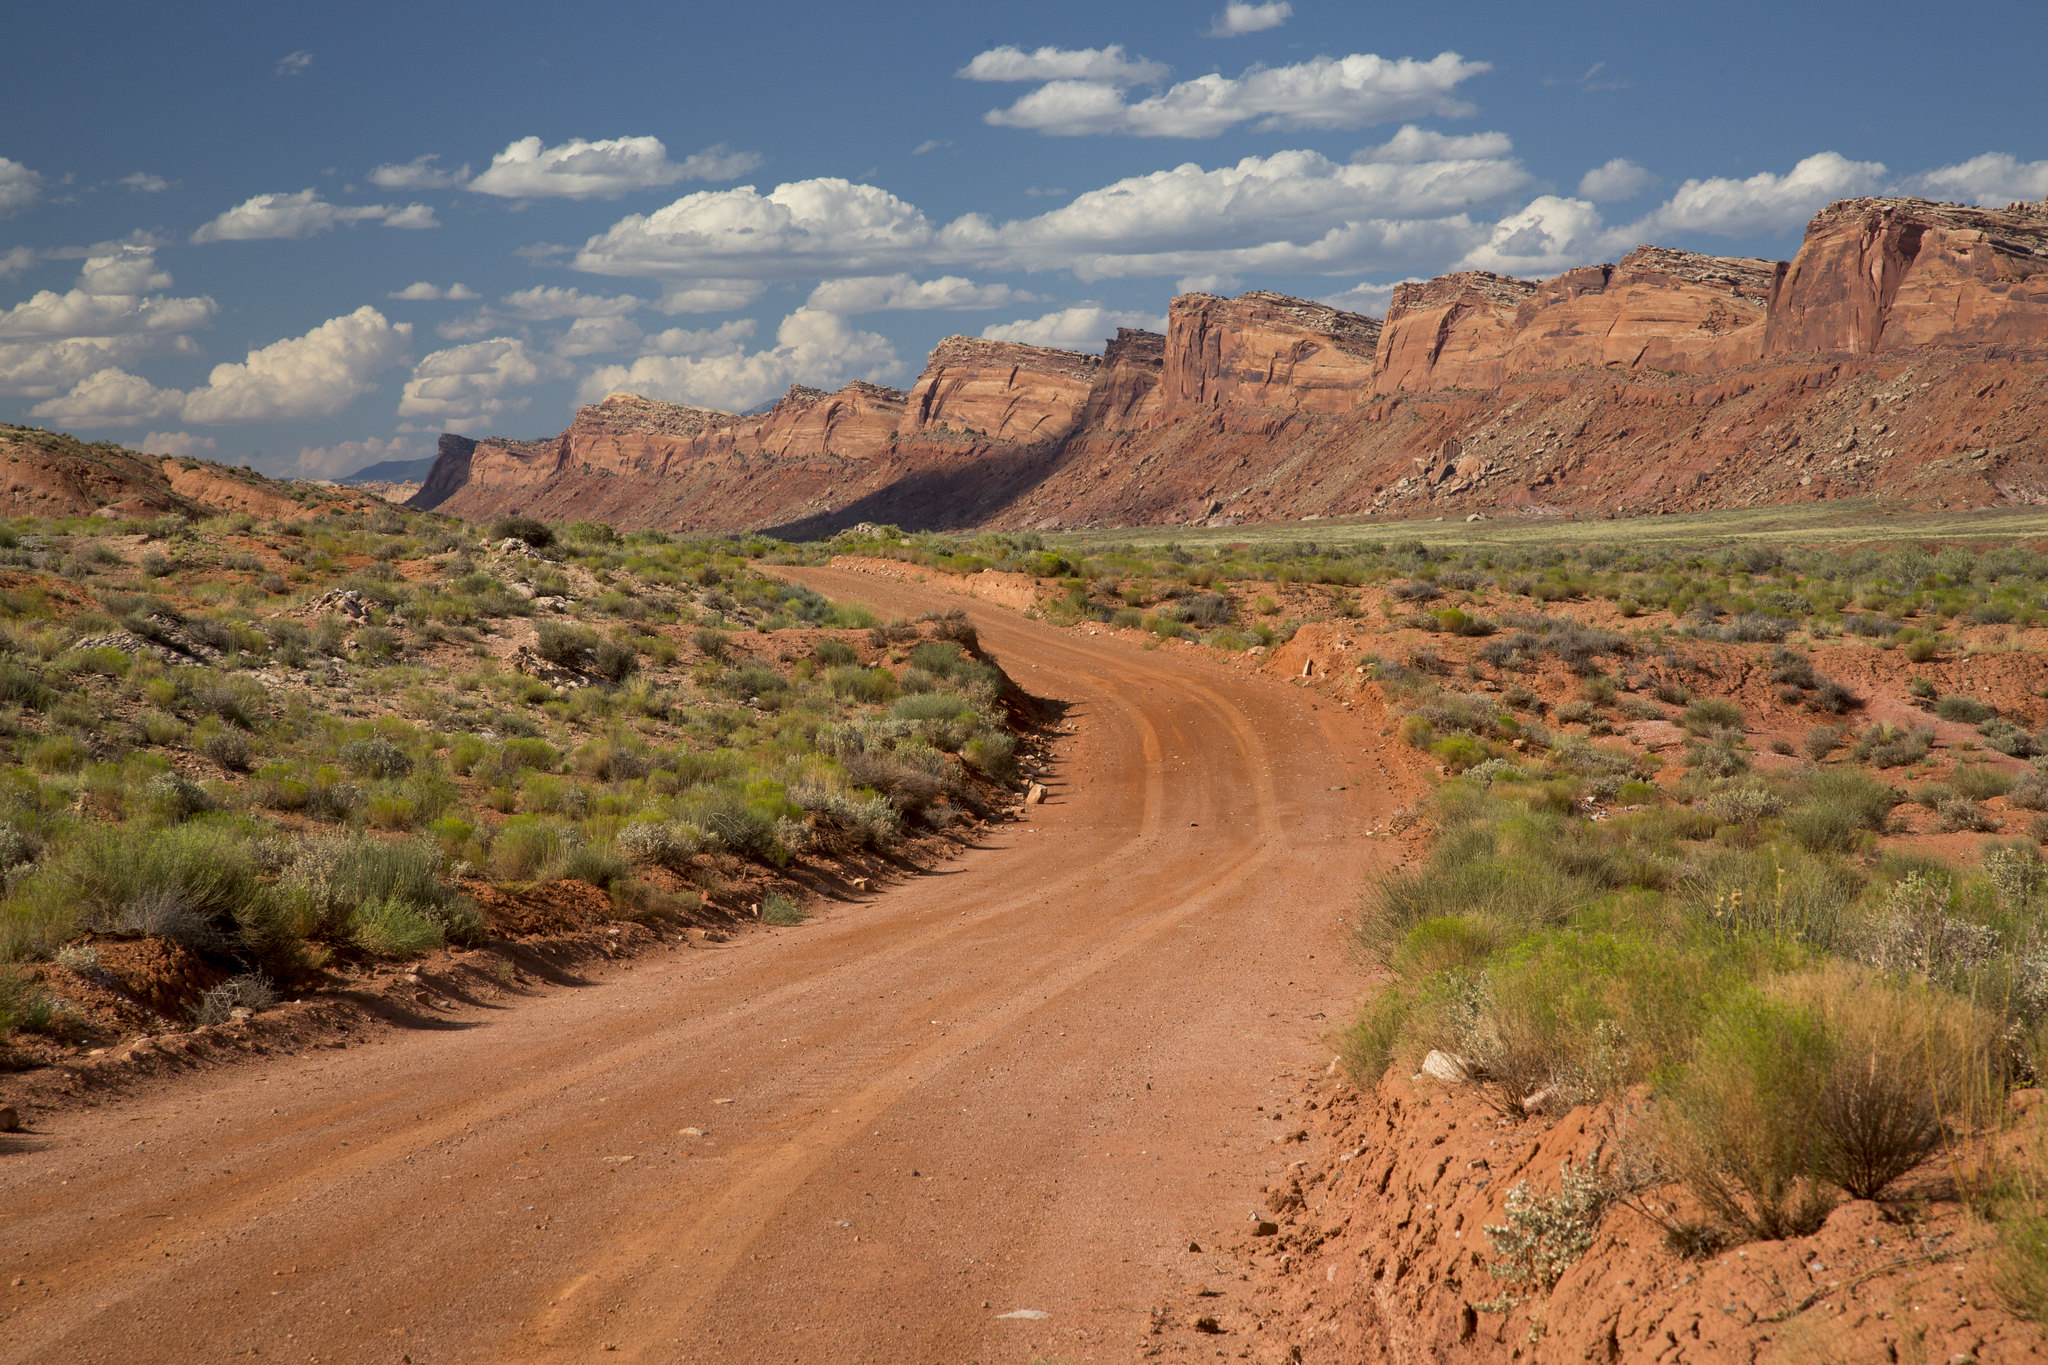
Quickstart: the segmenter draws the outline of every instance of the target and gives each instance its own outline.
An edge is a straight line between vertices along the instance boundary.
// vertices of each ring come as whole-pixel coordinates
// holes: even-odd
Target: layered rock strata
[[[512,510],[695,530],[764,529],[815,536],[864,519],[938,528],[985,524],[1044,527],[1445,513],[1606,515],[1869,495],[1929,507],[2048,501],[2048,206],[1985,210],[1897,199],[1843,201],[1817,215],[1792,263],[1712,257],[1651,246],[1538,283],[1472,270],[1395,288],[1385,322],[1265,291],[1175,298],[1164,335],[1124,329],[1097,356],[962,337],[943,340],[909,393],[858,383],[830,395],[799,386],[767,413],[745,417],[621,394],[582,410],[562,436],[536,442],[444,438],[441,458],[414,503],[477,517]]]

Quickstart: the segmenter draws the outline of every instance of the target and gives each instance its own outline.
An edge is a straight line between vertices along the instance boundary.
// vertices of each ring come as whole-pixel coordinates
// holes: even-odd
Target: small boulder
[[[1461,1058],[1440,1050],[1431,1050],[1423,1059],[1421,1067],[1423,1074],[1447,1084],[1463,1084],[1472,1079],[1470,1066]]]
[[[1042,784],[1033,782],[1027,793],[1026,800],[1028,804],[1043,804],[1047,797],[1047,790]]]
[[[21,1131],[21,1119],[19,1111],[14,1105],[0,1106],[0,1132],[12,1133]]]

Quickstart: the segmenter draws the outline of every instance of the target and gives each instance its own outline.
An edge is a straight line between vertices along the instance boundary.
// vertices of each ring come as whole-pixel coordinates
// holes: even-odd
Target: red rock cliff
[[[955,335],[941,340],[911,392],[897,433],[902,437],[976,437],[1018,445],[1061,440],[1074,429],[1103,363],[1098,358],[1081,353]]]
[[[1256,407],[1325,414],[1347,411],[1370,392],[1373,358],[1382,331],[1376,319],[1265,291],[1252,291],[1232,300],[1206,294],[1183,295],[1170,303],[1162,382],[1165,413],[1197,408]]]
[[[1829,353],[1870,354],[1927,345],[2048,344],[2048,205],[2029,205],[1998,211],[1899,199],[1857,199],[1833,203],[1811,221],[1801,248],[1771,299],[1766,349],[1770,354]]]

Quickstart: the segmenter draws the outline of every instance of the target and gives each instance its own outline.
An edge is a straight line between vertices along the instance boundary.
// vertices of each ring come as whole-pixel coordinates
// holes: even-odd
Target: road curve
[[[807,924],[715,949],[659,952],[505,1010],[467,1010],[468,1028],[223,1069],[202,1082],[63,1116],[1,1158],[0,1360],[29,1362],[356,1361],[938,1362],[1131,1359],[1148,1336],[1151,1308],[1213,1263],[1188,1245],[1235,1235],[1288,1151],[1267,1111],[1330,1055],[1323,1040],[1359,994],[1341,923],[1382,845],[1361,835],[1398,800],[1355,717],[1309,693],[1174,652],[1048,629],[1001,610],[967,603],[986,644],[1029,691],[1067,701],[1079,733],[1064,742],[1050,802],[933,873]],[[802,570],[815,587],[896,614],[963,604],[930,588],[836,570]]]

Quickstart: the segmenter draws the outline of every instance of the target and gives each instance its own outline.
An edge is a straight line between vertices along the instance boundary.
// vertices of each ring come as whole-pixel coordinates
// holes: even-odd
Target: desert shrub
[[[775,862],[783,861],[785,851],[777,837],[776,817],[756,804],[732,796],[710,805],[702,814],[701,823],[706,832],[725,850],[740,856]]]
[[[948,692],[929,692],[904,696],[893,704],[890,714],[899,719],[914,721],[941,721],[975,717],[972,708],[963,698]]]
[[[1895,726],[1881,724],[1872,726],[1860,735],[1852,751],[1855,760],[1881,769],[1911,765],[1925,759],[1931,750],[1933,736],[1929,729],[1916,729],[1909,732]]]
[[[1832,679],[1823,679],[1807,699],[1807,705],[1815,711],[1838,715],[1863,706],[1863,699],[1846,685]]]
[[[731,647],[731,637],[727,632],[711,627],[700,627],[692,632],[691,642],[704,658],[721,662],[727,657]]]
[[[1958,763],[1949,780],[1949,784],[1957,794],[1971,800],[1985,800],[2004,795],[2015,785],[2014,775],[1987,763]]]
[[[606,889],[631,878],[631,868],[626,858],[609,846],[593,844],[574,843],[561,861],[558,877],[563,880],[579,880]]]
[[[1984,1102],[1996,1083],[1993,1042],[1997,1030],[1988,1017],[1963,1000],[1920,983],[1877,981],[1846,967],[1788,981],[1781,993],[1813,1010],[1828,1029],[1830,1051],[1818,1098],[1816,1172],[1858,1199],[1872,1199],[1941,1147],[1951,1117],[1966,1122],[1984,1111]]]
[[[817,641],[812,654],[820,664],[828,668],[844,667],[858,662],[858,654],[852,645],[836,637],[824,637]]]
[[[513,515],[500,518],[491,525],[491,538],[495,540],[514,539],[523,541],[535,549],[546,548],[554,543],[554,533],[546,524],[532,517]]]
[[[369,953],[394,957],[408,957],[443,946],[447,940],[442,925],[423,911],[401,900],[371,899],[361,903],[350,913],[348,921],[350,935],[356,944]]]
[[[2007,794],[2008,804],[2016,809],[2040,811],[2048,809],[2048,775],[2037,772],[2026,774],[2017,780]]]
[[[2032,756],[2039,750],[2035,738],[2021,727],[2002,717],[1993,717],[1978,725],[1978,732],[1985,740],[1987,748],[2012,757],[2025,758]]]
[[[492,841],[490,856],[492,870],[501,878],[514,881],[548,880],[555,876],[575,841],[574,836],[560,825],[539,820],[531,816],[517,816],[501,825]]]
[[[1798,785],[1798,803],[1783,819],[1786,832],[1809,851],[1849,851],[1862,831],[1882,832],[1899,797],[1896,791],[1857,768],[1834,768],[1815,774]]]
[[[1505,1311],[1521,1301],[1520,1289],[1549,1294],[1563,1274],[1591,1248],[1601,1215],[1617,1192],[1604,1176],[1597,1157],[1577,1168],[1568,1160],[1561,1164],[1558,1192],[1545,1196],[1531,1194],[1526,1180],[1516,1182],[1504,1201],[1505,1223],[1483,1226],[1496,1259],[1488,1265],[1489,1274],[1512,1287],[1498,1299],[1474,1306],[1485,1311]]]
[[[618,850],[630,860],[677,869],[686,868],[691,858],[705,849],[710,842],[705,833],[693,825],[681,822],[635,822],[621,830],[616,840]]]
[[[1820,1098],[1832,1051],[1825,1025],[1812,1012],[1749,987],[1733,994],[1709,1018],[1666,1108],[1665,1147],[1684,1184],[1719,1223],[1745,1237],[1767,1239],[1806,1235],[1819,1228],[1834,1204],[1820,1177]]]
[[[961,747],[960,756],[968,766],[997,780],[1006,780],[1016,773],[1015,751],[1016,738],[1005,730],[984,730],[977,733]]]
[[[1744,720],[1743,713],[1734,703],[1724,698],[1705,698],[1691,702],[1682,712],[1678,722],[1681,728],[1694,735],[1705,735],[1722,730],[1741,730]]]
[[[896,677],[888,669],[879,667],[864,669],[852,665],[830,669],[826,676],[828,685],[834,694],[846,700],[882,705],[894,701],[900,690]]]
[[[638,651],[630,645],[614,641],[606,640],[598,643],[590,653],[590,672],[614,684],[622,683],[639,668]]]
[[[48,1024],[54,1014],[54,1005],[49,996],[37,988],[24,971],[10,966],[0,967],[0,1037],[15,1029],[40,1029]]]
[[[1942,720],[1975,725],[1996,715],[1996,708],[1975,698],[1959,694],[1952,694],[1943,698],[1936,704],[1935,713]]]
[[[1941,985],[1963,986],[1997,954],[1997,933],[1987,926],[1954,913],[1956,894],[1948,877],[1913,868],[1886,889],[1880,904],[1846,946],[1861,961],[1883,972],[1920,976]]]
[[[1835,726],[1819,725],[1811,728],[1802,739],[1800,747],[1807,757],[1817,763],[1841,746],[1844,737],[1842,730]]]
[[[356,776],[373,779],[403,778],[412,772],[412,759],[402,747],[383,737],[353,739],[341,746],[338,756],[343,766]]]
[[[1945,832],[1993,832],[2001,826],[1997,817],[1973,801],[1960,796],[1941,799],[1935,807],[1938,827]]]
[[[217,729],[206,735],[201,745],[202,751],[225,771],[239,772],[247,769],[251,754],[251,747],[248,738],[238,731],[230,729]]]
[[[565,668],[581,669],[592,657],[600,642],[596,634],[588,629],[558,620],[546,619],[539,622],[536,628],[536,652],[544,659]]]
[[[764,664],[751,662],[727,670],[720,675],[716,684],[719,690],[738,698],[771,697],[787,689],[788,684],[774,669]]]
[[[433,923],[442,940],[473,943],[481,938],[482,923],[473,905],[456,894],[440,877],[441,853],[432,841],[425,838],[392,841],[361,835],[325,835],[302,841],[279,880],[279,891],[303,917],[310,932],[337,934],[345,931],[361,940],[354,927],[356,910],[373,902],[402,910]]]
[[[810,917],[795,899],[785,893],[778,891],[769,893],[761,902],[760,919],[764,924],[787,927],[801,924]]]
[[[239,1007],[253,1013],[272,1007],[278,999],[275,987],[266,974],[259,972],[237,975],[204,992],[192,1013],[192,1022],[198,1027],[228,1022]]]

